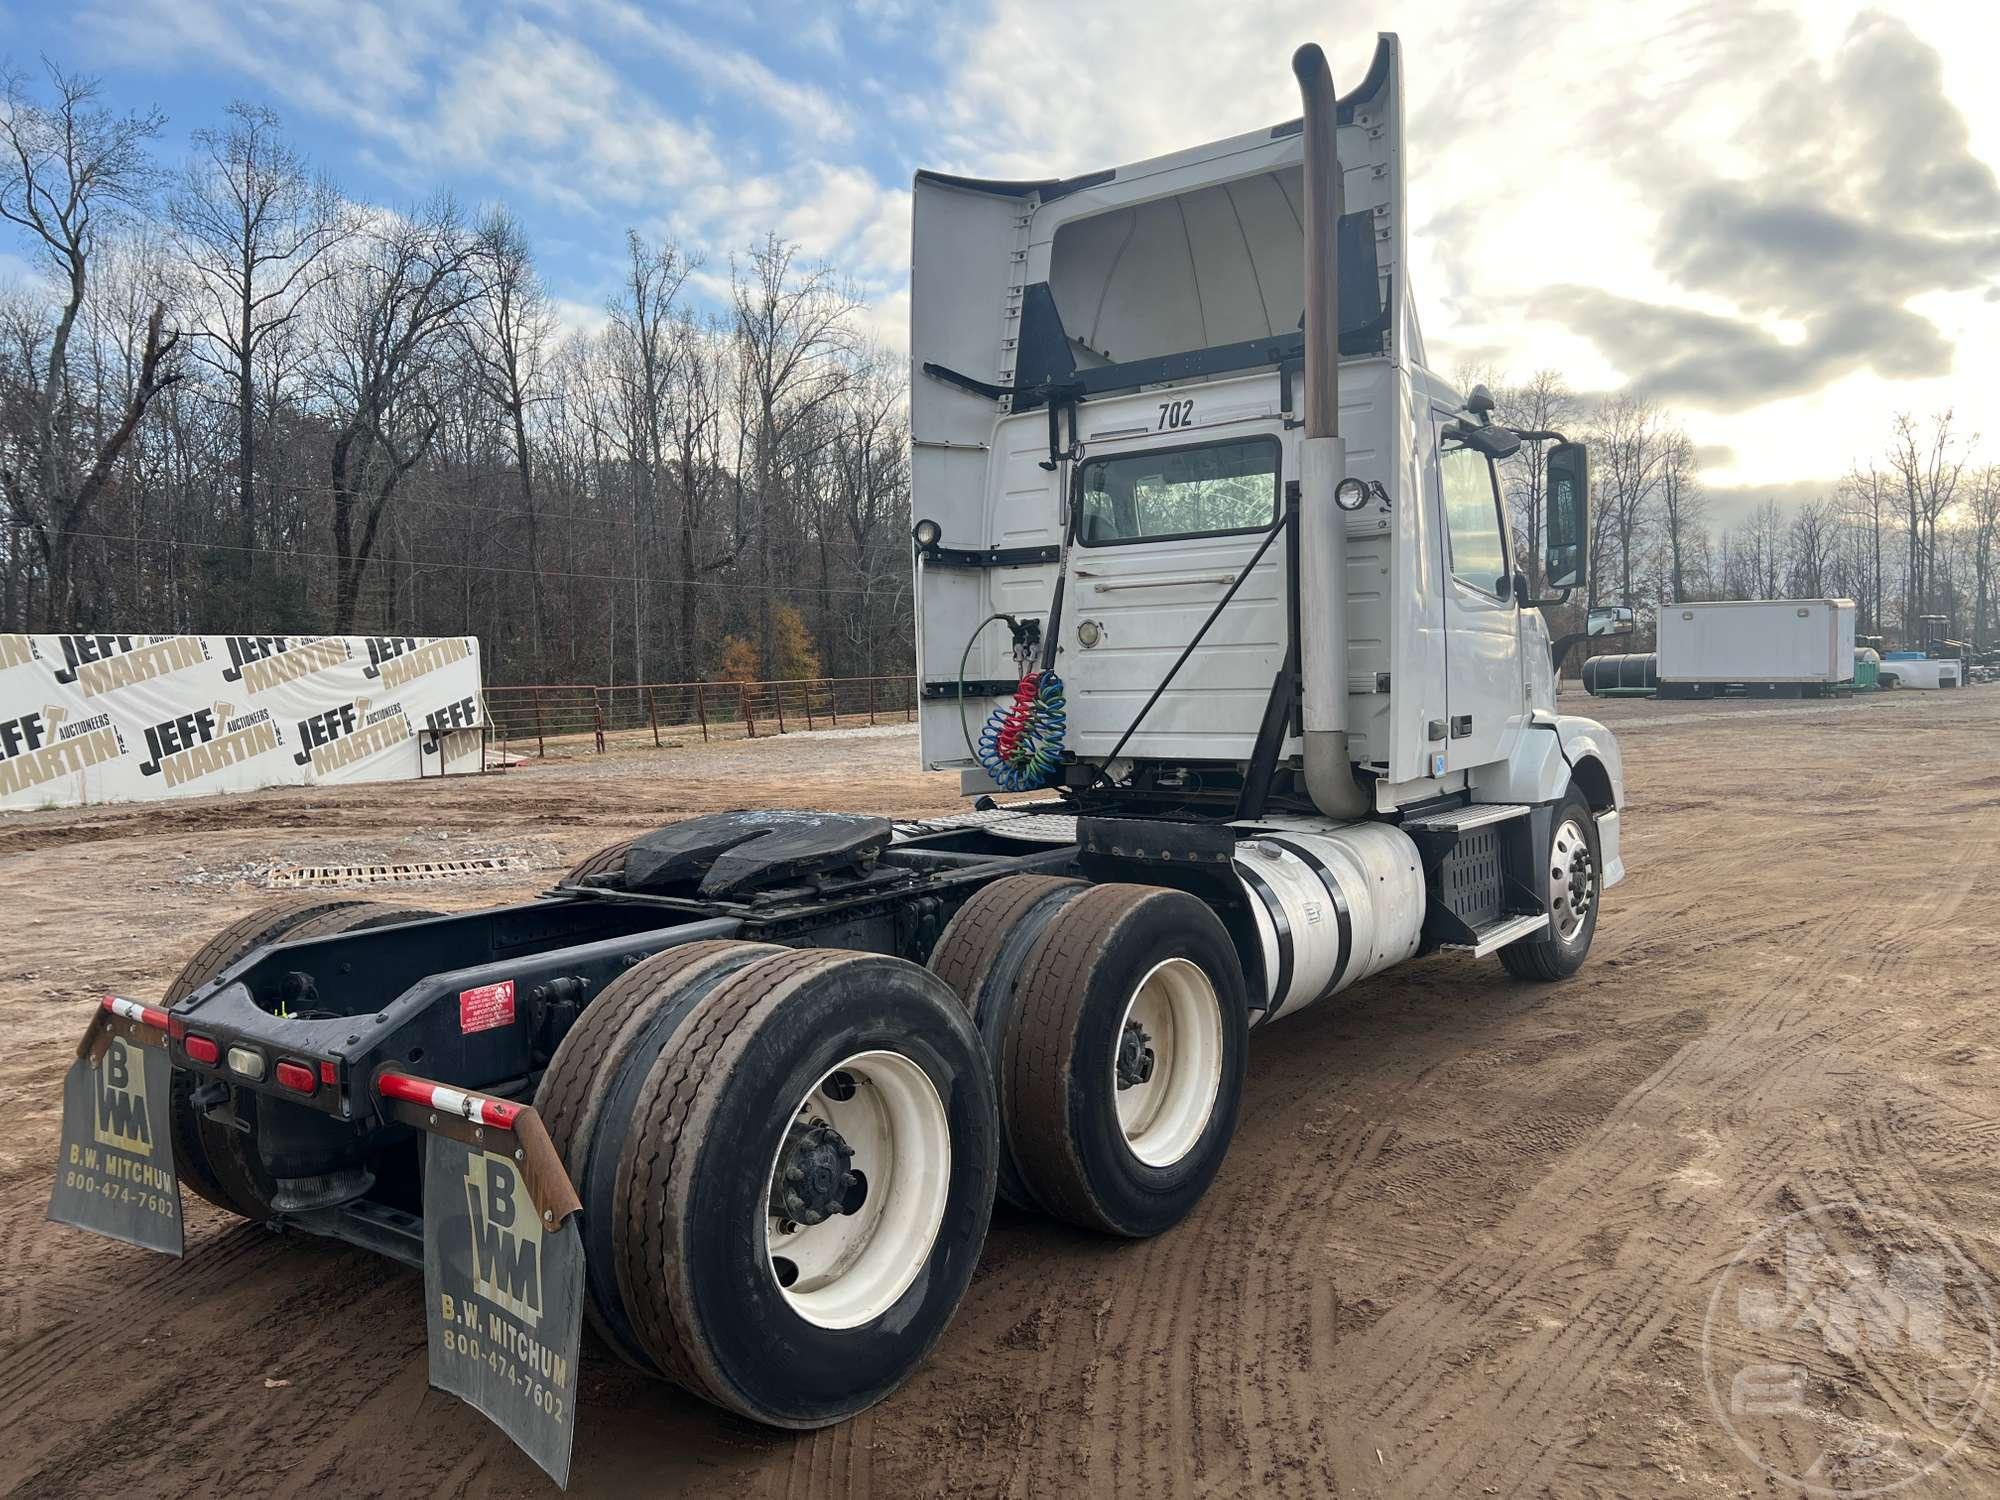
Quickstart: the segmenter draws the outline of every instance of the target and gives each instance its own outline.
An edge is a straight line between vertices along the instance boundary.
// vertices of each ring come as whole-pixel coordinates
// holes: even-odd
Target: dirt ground
[[[1880,1232],[1894,1210],[1939,1225],[1977,1283],[2000,1294],[2000,748],[2000,688],[1816,704],[1567,703],[1615,723],[1625,748],[1627,882],[1609,893],[1588,967],[1553,987],[1509,982],[1496,962],[1443,954],[1405,966],[1260,1036],[1232,1157],[1196,1215],[1156,1241],[1115,1244],[1001,1210],[966,1302],[934,1358],[897,1396],[848,1425],[804,1437],[750,1429],[604,1359],[586,1360],[572,1489],[579,1494],[1158,1496],[1798,1494],[1740,1450],[1708,1395],[1702,1334],[1733,1256],[1784,1216],[1856,1198],[1874,1207],[1853,1232]],[[367,1254],[235,1223],[189,1197],[187,1260],[179,1264],[45,1223],[63,1068],[97,993],[156,994],[208,932],[273,895],[255,882],[270,864],[515,856],[532,867],[394,894],[444,908],[527,895],[600,844],[683,814],[743,804],[907,811],[956,806],[954,778],[916,773],[913,733],[886,729],[535,765],[484,779],[0,818],[0,1104],[0,1488],[13,1493],[547,1495],[551,1486],[471,1408],[426,1388],[420,1277]],[[1833,1403],[1858,1430],[1895,1428],[1911,1375],[1887,1344],[1848,1351]],[[2000,1494],[2000,1412],[1911,1493]]]

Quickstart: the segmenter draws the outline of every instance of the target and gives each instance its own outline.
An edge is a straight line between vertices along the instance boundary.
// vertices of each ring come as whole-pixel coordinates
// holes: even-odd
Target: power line
[[[863,588],[788,583],[771,585],[627,574],[600,573],[476,564],[439,560],[385,557],[379,552],[371,556],[368,563],[386,568],[407,567],[612,583],[634,583],[747,592],[841,594],[887,597],[897,592],[898,584]],[[339,562],[338,553],[136,536],[78,530],[50,529],[46,534],[124,544],[289,557]]]

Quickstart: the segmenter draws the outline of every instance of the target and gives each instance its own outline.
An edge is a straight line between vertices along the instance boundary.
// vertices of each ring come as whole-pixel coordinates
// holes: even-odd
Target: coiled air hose
[[[967,642],[959,667],[959,701],[961,725],[969,753],[1001,790],[1011,792],[1035,790],[1048,786],[1061,772],[1066,713],[1063,683],[1053,670],[1030,671],[1021,678],[1011,702],[992,711],[975,745],[965,713],[965,670],[978,633],[996,619],[1015,624],[1011,616],[996,612],[980,622]]]

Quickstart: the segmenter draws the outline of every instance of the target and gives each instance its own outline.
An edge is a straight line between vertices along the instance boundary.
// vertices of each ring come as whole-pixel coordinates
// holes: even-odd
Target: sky
[[[731,256],[773,230],[853,276],[873,335],[892,347],[906,340],[910,175],[919,167],[993,177],[1066,175],[1132,161],[1297,116],[1290,51],[1319,40],[1343,89],[1358,81],[1382,29],[1402,34],[1414,286],[1434,367],[1520,376],[1553,367],[1584,392],[1635,388],[1674,408],[1699,446],[1724,525],[1763,497],[1810,498],[1884,445],[1893,412],[1952,409],[2000,460],[2000,108],[2000,6],[1925,0],[1861,6],[1838,0],[1696,0],[1687,4],[1520,0],[1507,4],[1139,0],[700,0],[0,0],[0,57],[99,74],[117,104],[167,113],[161,156],[176,161],[234,97],[274,107],[296,143],[355,199],[404,206],[447,188],[469,207],[502,200],[522,219],[566,324],[594,327],[617,284],[625,228],[674,239],[703,258],[697,294],[725,289]]]

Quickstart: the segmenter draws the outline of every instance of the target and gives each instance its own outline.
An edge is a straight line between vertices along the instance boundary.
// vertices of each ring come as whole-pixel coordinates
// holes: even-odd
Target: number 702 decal
[[[1161,431],[1176,430],[1192,426],[1195,402],[1192,398],[1163,402],[1158,407],[1159,415],[1156,430]]]

